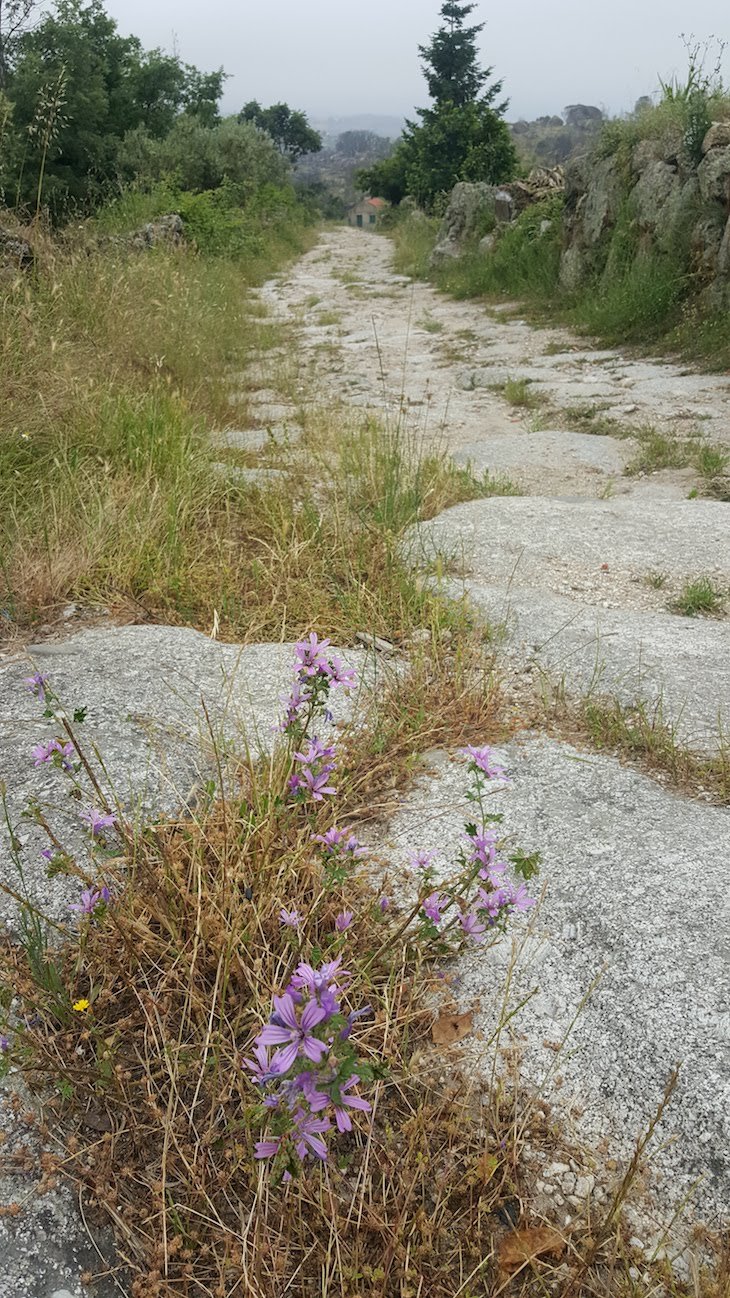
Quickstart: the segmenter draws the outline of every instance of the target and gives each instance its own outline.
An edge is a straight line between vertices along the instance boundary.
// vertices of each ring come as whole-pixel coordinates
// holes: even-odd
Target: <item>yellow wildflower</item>
[[[86,1012],[90,1007],[90,1003],[88,999],[82,998],[73,1003],[73,1010],[77,1012]]]

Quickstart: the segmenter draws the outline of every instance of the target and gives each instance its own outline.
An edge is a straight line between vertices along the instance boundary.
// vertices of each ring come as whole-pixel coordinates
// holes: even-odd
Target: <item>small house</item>
[[[379,219],[387,205],[384,199],[365,197],[350,207],[347,214],[347,221],[350,226],[361,228],[373,228],[377,226]]]

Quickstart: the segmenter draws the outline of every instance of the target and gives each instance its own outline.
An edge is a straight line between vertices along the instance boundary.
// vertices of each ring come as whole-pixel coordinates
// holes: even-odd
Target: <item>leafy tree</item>
[[[101,0],[59,0],[54,14],[46,15],[34,29],[23,32],[14,48],[7,93],[13,105],[14,138],[3,158],[3,182],[7,192],[16,191],[19,201],[36,204],[42,198],[57,219],[72,209],[89,206],[102,197],[117,176],[117,158],[123,136],[141,126],[155,139],[168,133],[180,112],[188,112],[210,122],[217,114],[215,98],[220,92],[224,73],[202,74],[157,50],[145,52],[136,36],[122,37],[114,20],[105,13]]]
[[[119,169],[123,180],[135,180],[148,187],[164,180],[179,189],[194,192],[212,191],[224,186],[238,194],[239,201],[245,202],[263,185],[283,186],[289,176],[289,166],[270,138],[249,123],[241,123],[231,116],[209,129],[199,117],[185,113],[177,118],[170,132],[161,140],[154,138],[142,127],[128,133],[119,150]]]
[[[441,8],[443,23],[428,45],[418,48],[425,62],[423,68],[434,107],[417,110],[418,122],[409,122],[391,157],[359,173],[358,182],[369,192],[399,202],[410,193],[425,207],[431,207],[440,193],[450,191],[458,181],[506,182],[516,173],[517,157],[508,127],[503,119],[508,102],[495,103],[502,91],[502,81],[491,81],[493,68],[480,68],[476,40],[484,25],[464,26],[475,5],[445,0]]]
[[[262,108],[257,101],[249,101],[238,115],[239,122],[249,122],[268,134],[274,141],[280,151],[294,163],[303,155],[320,152],[322,148],[322,136],[311,127],[306,116],[303,112],[290,109],[287,104],[281,103],[273,105],[268,108]]]
[[[0,89],[5,89],[7,85],[14,49],[22,33],[31,25],[34,13],[38,9],[40,0],[0,0]]]

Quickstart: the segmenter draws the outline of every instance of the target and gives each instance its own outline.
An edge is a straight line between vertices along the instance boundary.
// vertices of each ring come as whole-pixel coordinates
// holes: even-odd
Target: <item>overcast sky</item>
[[[400,116],[427,102],[416,49],[438,25],[439,0],[107,0],[107,6],[123,31],[136,33],[147,47],[175,48],[182,58],[207,71],[222,65],[230,75],[223,107],[232,112],[251,97],[267,103],[283,100],[318,117],[369,112]],[[632,107],[639,94],[655,91],[659,77],[682,71],[686,63],[679,34],[689,30],[700,38],[730,36],[730,6],[723,0],[590,0],[479,0],[478,15],[488,24],[481,37],[484,56],[504,79],[511,100],[510,119],[559,112],[568,102],[596,103],[614,112]]]

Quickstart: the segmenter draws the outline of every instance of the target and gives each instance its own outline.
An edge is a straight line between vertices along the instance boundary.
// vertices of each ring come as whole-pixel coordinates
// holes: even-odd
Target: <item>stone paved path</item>
[[[575,433],[560,424],[560,410],[600,403],[612,417],[726,444],[730,428],[730,392],[724,379],[588,348],[561,330],[540,331],[475,304],[457,304],[392,272],[389,241],[341,230],[325,236],[314,250],[260,294],[272,313],[292,326],[292,345],[257,359],[232,393],[231,426],[217,440],[251,454],[249,473],[276,473],[276,456],[296,447],[309,403],[372,410],[446,445],[459,462],[510,476],[526,495],[478,501],[449,511],[412,537],[414,561],[433,543],[450,551],[475,606],[509,628],[504,666],[530,658],[580,692],[599,681],[623,699],[662,696],[694,742],[711,748],[728,694],[728,621],[678,618],[665,607],[686,578],[704,574],[728,583],[728,504],[686,498],[696,483],[691,470],[668,471],[644,478],[623,476],[637,446],[631,438]],[[604,977],[575,1028],[571,1053],[560,1063],[565,1083],[550,1100],[591,1149],[601,1139],[621,1158],[658,1100],[668,1069],[679,1054],[685,1063],[678,1103],[665,1120],[667,1146],[657,1163],[653,1199],[636,1225],[645,1238],[699,1176],[694,1209],[715,1225],[730,1202],[727,1166],[718,1155],[727,1145],[730,996],[728,930],[730,823],[726,811],[677,797],[610,757],[583,753],[541,736],[526,736],[504,753],[513,774],[512,788],[500,795],[508,826],[525,848],[542,850],[546,895],[532,931],[525,930],[514,993],[536,984],[540,991],[514,1025],[526,1076],[538,1082],[544,1067],[543,1040],[561,1036],[597,973]],[[126,796],[150,806],[184,805],[207,759],[197,700],[204,693],[218,725],[235,715],[244,730],[270,734],[289,654],[277,646],[224,647],[182,628],[94,630],[42,648],[37,661],[73,705],[88,704],[93,735]],[[0,1217],[0,1298],[50,1298],[60,1290],[81,1298],[80,1272],[94,1260],[68,1191],[34,1201],[31,1179],[25,1186],[31,1209],[22,1219]],[[461,821],[463,770],[453,755],[438,753],[391,823],[372,833],[398,870],[407,848],[455,843]],[[0,778],[7,778],[15,809],[34,786],[27,753],[38,738],[33,706],[19,688],[25,665],[0,661]],[[485,1030],[504,979],[505,948],[469,956],[456,970],[462,1007],[480,1002]],[[552,402],[549,427],[510,407],[492,385],[525,377]],[[29,1137],[7,1103],[0,1105],[0,1134],[6,1152]],[[5,1164],[0,1171],[0,1202],[18,1198],[18,1181]],[[59,915],[69,900],[59,880],[49,900]],[[489,1068],[475,1040],[464,1047],[476,1066]],[[256,427],[233,427],[241,403],[253,421]],[[34,887],[48,887],[39,862]],[[7,856],[0,858],[3,878],[12,875]],[[1,919],[13,926],[13,912],[3,905]]]
[[[724,377],[694,373],[677,364],[629,359],[614,351],[590,350],[563,329],[538,330],[474,303],[455,303],[426,284],[412,282],[392,271],[392,246],[386,238],[342,230],[329,234],[285,276],[265,287],[261,297],[275,315],[293,326],[299,347],[299,380],[303,389],[346,405],[370,409],[448,447],[458,462],[511,478],[529,498],[486,499],[454,508],[421,530],[415,549],[435,545],[463,570],[463,583],[484,616],[511,629],[513,659],[529,657],[569,690],[608,692],[625,703],[658,704],[684,744],[711,751],[730,730],[730,619],[683,618],[669,610],[687,582],[707,577],[719,591],[730,592],[730,504],[688,496],[703,487],[693,469],[668,469],[645,476],[624,476],[637,448],[636,439],[574,432],[559,425],[560,413],[594,404],[628,426],[646,425],[730,451],[730,385]],[[530,389],[552,400],[551,428],[535,429],[533,412],[515,410],[494,387],[509,379],[530,378]]]
[[[458,462],[512,478],[526,495],[479,500],[453,508],[419,529],[412,539],[412,562],[425,563],[435,547],[450,558],[454,591],[465,589],[485,618],[507,629],[502,664],[506,672],[528,659],[576,695],[599,691],[625,702],[659,702],[683,742],[711,752],[730,729],[730,621],[679,616],[668,608],[688,581],[707,575],[720,590],[730,588],[730,504],[694,497],[702,485],[691,468],[626,477],[637,439],[570,432],[570,412],[592,405],[629,429],[643,425],[726,449],[730,439],[730,386],[724,377],[700,375],[677,365],[591,349],[561,329],[540,330],[474,303],[460,304],[394,273],[388,240],[344,231],[330,234],[286,276],[267,286],[261,297],[299,340],[298,381],[336,404],[370,410],[446,446]],[[717,1225],[730,1210],[730,1176],[727,1165],[730,1055],[730,819],[727,812],[675,795],[611,757],[583,753],[550,739],[528,736],[505,752],[514,784],[498,798],[510,830],[526,848],[542,850],[546,896],[530,935],[526,928],[510,1004],[539,989],[514,1026],[526,1074],[537,1084],[547,1067],[545,1041],[559,1041],[596,976],[602,977],[576,1024],[549,1101],[588,1145],[629,1157],[633,1142],[655,1108],[673,1063],[683,1062],[678,1098],[663,1123],[664,1140],[636,1226],[649,1248],[683,1195],[700,1218]],[[463,816],[463,771],[451,755],[436,754],[433,772],[415,787],[399,815],[382,830],[382,848],[398,866],[413,848],[456,846]],[[510,950],[507,943],[494,953],[470,955],[457,966],[457,997],[462,1011],[480,1003],[479,1026],[491,1028]],[[494,387],[524,377],[551,405],[549,428],[536,424],[534,412],[514,410]],[[477,1042],[465,1053],[489,1072]]]

